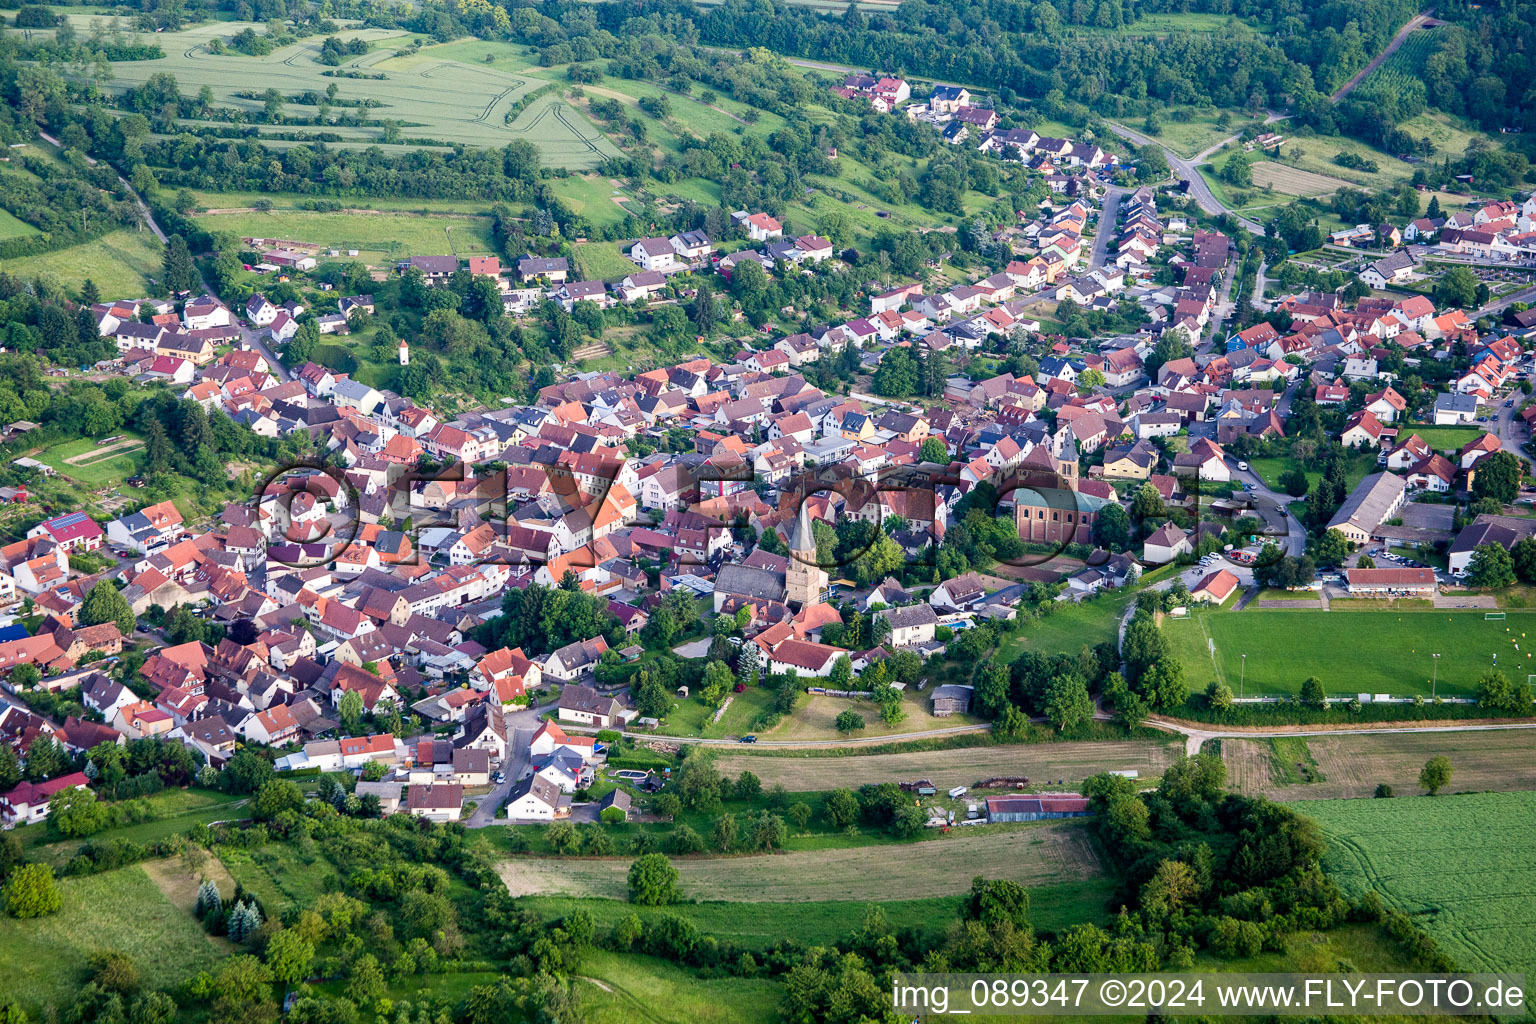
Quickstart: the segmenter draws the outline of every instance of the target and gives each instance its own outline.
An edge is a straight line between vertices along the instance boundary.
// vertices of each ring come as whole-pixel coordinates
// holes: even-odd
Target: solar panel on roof
[[[88,518],[88,514],[82,511],[68,514],[50,521],[49,526],[54,529],[62,529],[76,525]]]

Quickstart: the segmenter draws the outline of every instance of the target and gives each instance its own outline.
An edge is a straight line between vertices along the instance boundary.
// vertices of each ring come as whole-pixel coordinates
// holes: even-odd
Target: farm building
[[[932,697],[932,714],[936,717],[944,717],[956,713],[968,713],[973,692],[971,687],[954,684],[946,684],[935,688]]]
[[[1083,817],[1087,815],[1088,800],[1084,797],[1063,794],[1031,796],[1013,795],[990,797],[986,799],[988,821],[992,823],[1009,822],[1020,822],[1064,818]]]

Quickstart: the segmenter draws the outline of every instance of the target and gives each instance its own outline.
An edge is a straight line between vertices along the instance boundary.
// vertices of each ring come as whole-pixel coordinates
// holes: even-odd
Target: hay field
[[[1331,194],[1340,188],[1349,186],[1350,182],[1265,160],[1252,164],[1253,182],[1259,186],[1271,186],[1278,192],[1304,197]]]
[[[991,776],[1026,776],[1039,786],[1076,788],[1086,777],[1108,770],[1138,770],[1142,779],[1156,779],[1180,752],[1180,745],[1146,740],[1110,742],[1072,742],[998,746],[887,754],[805,758],[745,754],[721,756],[716,762],[722,773],[734,776],[747,769],[760,778],[765,786],[780,784],[793,791],[821,791],[839,787],[855,788],[868,783],[897,782],[928,778],[941,790],[970,785]]]
[[[1371,797],[1379,783],[1390,784],[1399,797],[1421,793],[1416,778],[1427,759],[1441,754],[1450,757],[1454,770],[1452,790],[1511,790],[1536,789],[1536,761],[1531,755],[1536,736],[1531,730],[1466,730],[1458,732],[1296,737],[1304,742],[1323,780],[1299,785],[1277,777],[1271,740],[1223,738],[1222,755],[1227,764],[1232,787],[1240,791],[1281,800],[1293,800]]]
[[[1053,822],[1034,825],[965,829],[929,840],[875,848],[869,846],[769,855],[675,858],[683,898],[747,902],[859,901],[888,899],[903,892],[938,896],[965,891],[976,873],[1032,885],[1077,881],[1098,873],[1101,866],[1083,822]],[[626,875],[633,858],[524,858],[504,861],[499,870],[513,895],[551,894],[622,899],[627,897]],[[934,872],[938,863],[963,864],[963,870]]]
[[[248,24],[221,21],[161,35],[158,40],[168,56],[163,60],[114,63],[111,87],[119,90],[145,82],[152,73],[173,73],[183,94],[195,94],[204,84],[212,88],[217,106],[245,110],[259,119],[263,103],[234,93],[275,88],[286,97],[336,86],[339,100],[375,99],[383,105],[365,111],[370,121],[400,120],[402,138],[432,138],[451,144],[498,147],[520,137],[538,144],[547,164],[585,170],[618,152],[586,118],[554,94],[540,98],[508,125],[505,120],[520,97],[550,82],[527,66],[510,70],[512,49],[504,66],[467,63],[459,52],[430,45],[407,57],[395,57],[396,47],[407,43],[409,35],[392,30],[348,28],[338,34],[344,39],[361,38],[377,44],[370,52],[347,60],[341,69],[387,76],[381,80],[326,77],[329,68],[316,61],[322,40],[318,37],[284,47],[258,58],[231,51],[215,54],[208,47],[215,37],[226,41]],[[348,127],[330,126],[325,129],[356,143],[377,143],[383,128],[370,125]],[[293,116],[313,116],[314,108],[288,102],[284,112]],[[285,131],[304,131],[303,127],[277,126]]]

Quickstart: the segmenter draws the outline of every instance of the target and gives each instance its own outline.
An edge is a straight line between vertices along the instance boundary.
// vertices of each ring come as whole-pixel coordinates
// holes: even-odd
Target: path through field
[[[962,829],[951,835],[912,843],[740,857],[674,858],[684,898],[746,902],[856,901],[890,899],[896,894],[948,895],[965,891],[976,873],[1033,886],[1081,880],[1099,872],[1101,866],[1082,822],[1054,822],[1007,828]],[[627,897],[626,877],[632,858],[562,858],[522,857],[503,862],[499,870],[513,895],[553,894],[620,899]],[[955,865],[955,870],[933,870],[936,864]]]

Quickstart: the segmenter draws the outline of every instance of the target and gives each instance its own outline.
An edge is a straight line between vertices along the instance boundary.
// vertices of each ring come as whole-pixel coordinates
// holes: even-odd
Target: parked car
[[[757,743],[757,737],[752,734],[743,735],[739,740],[740,743]]]

